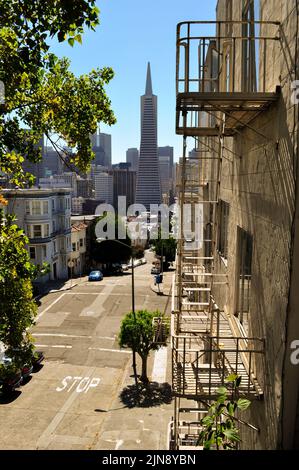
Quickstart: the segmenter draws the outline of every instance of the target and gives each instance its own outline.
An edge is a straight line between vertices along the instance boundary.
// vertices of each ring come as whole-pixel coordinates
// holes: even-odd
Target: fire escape
[[[217,389],[225,383],[225,378],[232,373],[241,376],[240,395],[251,399],[262,399],[263,389],[257,378],[257,367],[264,353],[264,339],[236,333],[231,320],[234,312],[227,313],[217,305],[216,293],[221,289],[230,289],[227,275],[218,273],[216,269],[216,262],[220,221],[220,196],[223,156],[227,138],[231,138],[246,128],[258,133],[254,126],[254,119],[279,98],[279,88],[267,90],[267,55],[279,40],[279,22],[230,21],[202,22],[181,22],[177,28],[177,58],[176,81],[177,98],[176,115],[176,132],[183,136],[183,155],[179,163],[178,194],[180,236],[177,251],[177,266],[173,284],[171,327],[173,392],[175,398],[174,415],[170,431],[170,449],[197,449],[198,436],[201,428],[200,421],[205,416],[212,401],[217,398]],[[195,138],[196,153],[191,157],[187,156],[187,137]],[[202,35],[202,31],[210,30],[214,27],[216,31],[216,36]],[[195,234],[193,240],[185,229],[187,221]]]

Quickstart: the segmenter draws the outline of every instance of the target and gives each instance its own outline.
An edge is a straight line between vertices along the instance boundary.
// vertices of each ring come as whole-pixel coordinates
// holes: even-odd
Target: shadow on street
[[[147,408],[148,407],[154,407],[159,406],[163,404],[170,404],[172,401],[172,392],[170,384],[166,383],[160,384],[156,382],[151,382],[146,385],[139,383],[138,386],[138,391],[135,384],[125,387],[120,394],[120,398],[123,404],[128,408],[141,407]]]

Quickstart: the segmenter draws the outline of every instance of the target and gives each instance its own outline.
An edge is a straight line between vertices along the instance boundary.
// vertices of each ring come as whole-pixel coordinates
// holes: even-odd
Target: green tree
[[[251,403],[249,400],[239,397],[239,388],[241,381],[241,377],[233,374],[225,379],[227,387],[223,386],[218,389],[218,399],[210,405],[208,415],[201,420],[202,430],[199,436],[198,445],[203,445],[205,450],[217,449],[218,450],[233,450],[237,448],[238,444],[241,440],[239,434],[238,423],[246,424],[236,417],[237,411],[241,412],[247,410]]]
[[[153,321],[155,317],[161,317],[161,313],[158,311],[152,312],[145,310],[138,310],[134,316],[133,312],[129,312],[124,318],[121,324],[121,327],[119,335],[119,343],[121,347],[129,347],[140,356],[142,363],[141,381],[146,384],[149,382],[147,375],[147,361],[151,350],[158,350],[163,344],[155,342],[155,329]]]
[[[4,218],[3,210],[0,210],[0,296],[1,300],[0,317],[0,339],[8,349],[8,354],[15,355],[15,350],[20,349],[20,355],[27,354],[30,347],[30,337],[26,330],[34,323],[34,319],[37,311],[37,306],[33,299],[32,286],[31,281],[36,277],[38,273],[43,274],[47,271],[47,266],[36,267],[31,264],[26,246],[28,239],[20,228],[15,223],[15,216],[9,215]]]
[[[67,161],[77,166],[79,170],[86,171],[93,157],[89,135],[95,132],[100,121],[110,125],[116,122],[109,100],[105,92],[105,87],[113,77],[113,70],[107,67],[93,70],[88,74],[77,77],[69,70],[70,62],[66,59],[58,59],[50,50],[50,41],[55,37],[61,42],[67,40],[71,46],[76,42],[81,43],[84,27],[94,29],[99,22],[99,11],[94,0],[74,0],[70,2],[66,0],[37,1],[25,0],[0,0],[0,79],[5,87],[5,94],[0,103],[0,174],[4,174],[12,185],[19,187],[32,186],[35,178],[24,170],[24,161],[38,162],[41,158],[41,152],[38,144],[42,136],[46,135],[60,156],[61,142],[65,142],[72,150]],[[34,322],[37,307],[32,299],[32,280],[36,278],[38,271],[30,262],[26,249],[28,240],[15,223],[13,215],[7,215],[6,221],[1,214],[0,233],[0,295],[1,301],[0,324],[0,338],[11,351],[21,347],[24,351],[31,349],[31,339],[25,332]],[[0,193],[0,204],[6,204],[4,197]]]
[[[158,239],[154,240],[153,241],[153,246],[155,253],[157,257],[163,257],[165,260],[164,264],[168,267],[168,263],[174,262],[176,254],[177,243],[176,239],[170,236],[168,237],[170,238],[163,239],[161,236],[161,232],[159,232],[159,234]]]

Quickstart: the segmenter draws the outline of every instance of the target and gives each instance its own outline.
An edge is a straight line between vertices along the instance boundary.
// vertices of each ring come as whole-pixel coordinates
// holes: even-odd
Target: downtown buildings
[[[212,32],[207,35],[206,24],[192,21],[179,24],[177,31],[177,91],[176,130],[183,138],[184,155],[180,162],[178,176],[178,194],[183,222],[185,205],[200,206],[203,214],[202,237],[198,226],[193,231],[194,239],[200,241],[199,249],[184,235],[182,222],[177,256],[172,323],[173,390],[175,398],[171,445],[173,449],[196,448],[202,427],[201,419],[206,416],[209,406],[217,397],[219,388],[231,373],[242,377],[238,396],[250,399],[251,404],[242,417],[240,449],[291,449],[299,447],[299,375],[298,354],[299,320],[298,312],[299,244],[298,103],[293,94],[298,77],[298,6],[296,1],[268,0],[252,1],[219,0]],[[187,146],[189,141],[194,149],[188,159]]]

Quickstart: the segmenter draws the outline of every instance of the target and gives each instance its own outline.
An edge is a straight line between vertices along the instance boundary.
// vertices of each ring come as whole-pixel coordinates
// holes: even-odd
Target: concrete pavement
[[[38,372],[9,399],[0,396],[0,415],[1,449],[166,449],[168,423],[172,414],[171,398],[168,385],[160,386],[154,384],[151,395],[142,398],[140,406],[135,406],[131,365],[132,357],[130,350],[120,350],[117,338],[122,317],[131,309],[131,277],[129,273],[123,276],[104,278],[103,282],[89,283],[86,279],[71,289],[51,293],[41,298],[37,323],[33,330],[37,348],[44,350],[46,358],[43,368]],[[152,278],[150,274],[151,263],[149,258],[149,264],[135,268],[135,299],[136,309],[164,310],[168,297],[159,296],[150,289]],[[158,353],[152,353],[149,360],[149,376],[158,381],[170,383],[169,354],[166,349]],[[171,272],[164,276],[164,287],[171,284]]]

